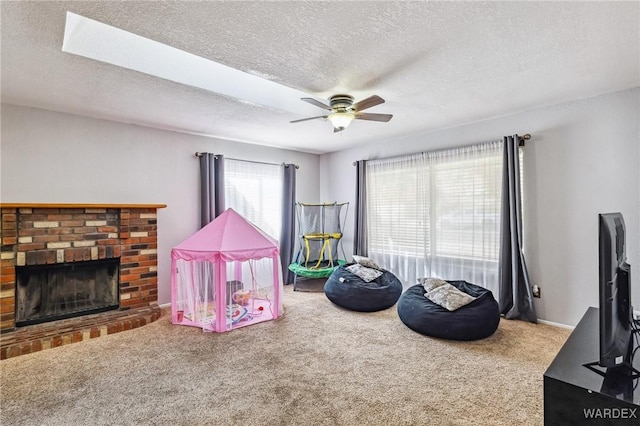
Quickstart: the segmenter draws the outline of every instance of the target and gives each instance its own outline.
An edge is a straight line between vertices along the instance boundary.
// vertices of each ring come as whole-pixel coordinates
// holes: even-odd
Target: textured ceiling
[[[1,2],[1,102],[37,107],[147,126],[317,153],[323,153],[381,140],[490,118],[510,113],[640,86],[640,2],[186,2],[76,2]],[[355,121],[343,132],[334,134],[331,125],[323,119],[292,124],[288,122],[308,115],[258,105],[71,54],[61,51],[67,10],[90,18],[324,99],[335,93],[349,93],[358,100],[377,93],[387,101],[366,112],[394,114],[389,123]]]

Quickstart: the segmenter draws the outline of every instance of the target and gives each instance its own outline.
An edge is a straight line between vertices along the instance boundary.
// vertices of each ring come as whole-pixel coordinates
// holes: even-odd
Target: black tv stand
[[[608,425],[637,425],[640,418],[640,376],[628,373],[632,370],[608,369],[602,372],[592,360],[599,358],[599,313],[597,308],[590,307],[544,374],[544,423],[549,426],[564,425]],[[637,356],[631,367],[637,372],[640,367],[640,356]]]

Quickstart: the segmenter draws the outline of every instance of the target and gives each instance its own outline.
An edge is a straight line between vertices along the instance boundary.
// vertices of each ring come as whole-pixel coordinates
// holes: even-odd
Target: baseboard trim
[[[543,325],[548,325],[560,328],[568,329],[572,330],[576,327],[575,326],[571,326],[564,324],[554,322],[545,320],[538,320],[538,323],[545,324]]]
[[[575,326],[571,326],[564,324],[549,321],[543,320],[538,320],[539,323],[556,327],[568,329],[574,330]],[[638,310],[634,310],[633,313],[634,319],[640,319],[640,311]]]

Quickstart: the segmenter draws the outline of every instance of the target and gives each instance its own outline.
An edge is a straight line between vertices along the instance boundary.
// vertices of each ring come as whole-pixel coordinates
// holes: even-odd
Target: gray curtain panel
[[[216,217],[223,213],[226,209],[225,194],[224,164],[224,155],[215,155],[214,158],[214,193],[215,207],[214,212]]]
[[[367,233],[366,210],[366,160],[361,160],[356,162],[356,184],[354,236],[354,243],[353,254],[364,256],[368,256],[368,244]]]
[[[518,150],[520,139],[517,135],[504,137],[503,152],[503,177],[502,190],[499,268],[499,303],[500,311],[508,319],[521,319],[536,323],[537,317],[533,302],[533,296],[522,247],[522,222],[519,161]]]
[[[221,155],[217,155],[210,153],[201,153],[199,157],[200,163],[200,188],[201,210],[201,227],[205,226],[224,211],[225,204],[224,199],[224,157]]]
[[[280,240],[280,252],[284,284],[289,284],[294,282],[294,274],[287,269],[292,260],[295,243],[295,209],[296,187],[296,166],[293,164],[283,164],[284,169],[282,208],[282,224]]]

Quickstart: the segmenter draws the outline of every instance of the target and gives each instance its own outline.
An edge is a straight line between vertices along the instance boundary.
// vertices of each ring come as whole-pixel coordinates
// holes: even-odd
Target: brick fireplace
[[[108,205],[34,204],[12,204],[2,203],[1,208],[0,233],[2,242],[0,253],[0,359],[3,359],[135,328],[160,318],[160,310],[157,304],[157,210],[165,205]],[[119,263],[119,278],[116,310],[78,316],[20,327],[16,326],[16,304],[17,298],[16,269],[49,265],[59,267],[107,260]]]

